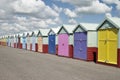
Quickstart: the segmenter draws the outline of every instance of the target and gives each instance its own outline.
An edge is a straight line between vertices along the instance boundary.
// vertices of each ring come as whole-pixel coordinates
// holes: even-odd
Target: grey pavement
[[[0,80],[120,80],[120,68],[113,67],[109,66],[102,65],[100,64],[96,64],[93,62],[88,62],[74,59],[62,57],[60,57],[53,55],[41,53],[24,50],[20,49],[12,48],[4,46],[0,46]]]

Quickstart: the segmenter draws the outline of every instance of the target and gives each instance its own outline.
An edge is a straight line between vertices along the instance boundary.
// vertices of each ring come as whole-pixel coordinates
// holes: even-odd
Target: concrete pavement
[[[119,80],[120,78],[120,68],[113,67],[97,64],[96,64],[92,62],[87,62],[73,59],[69,58],[60,57],[53,55],[40,53],[34,52],[29,51],[20,49],[13,48],[2,46],[0,46],[0,80]]]

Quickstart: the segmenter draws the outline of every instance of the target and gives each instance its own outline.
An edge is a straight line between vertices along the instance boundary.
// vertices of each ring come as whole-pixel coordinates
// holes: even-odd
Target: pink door
[[[69,51],[68,47],[69,49],[68,45],[69,47],[68,40],[68,34],[59,34],[58,37],[58,55],[65,56],[69,56],[69,52],[68,49]]]

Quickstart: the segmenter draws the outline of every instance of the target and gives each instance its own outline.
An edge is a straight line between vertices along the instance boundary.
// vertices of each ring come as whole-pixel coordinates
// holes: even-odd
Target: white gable
[[[114,28],[116,27],[107,21],[105,21],[101,27],[100,29],[105,29],[110,28]]]
[[[80,27],[79,27],[74,31],[77,32],[85,32],[85,30],[84,30]]]
[[[63,27],[60,32],[60,34],[63,34],[67,33],[67,32]]]
[[[39,31],[37,36],[42,36],[42,35]]]
[[[52,31],[54,30],[50,30],[49,35],[54,35],[56,34]]]

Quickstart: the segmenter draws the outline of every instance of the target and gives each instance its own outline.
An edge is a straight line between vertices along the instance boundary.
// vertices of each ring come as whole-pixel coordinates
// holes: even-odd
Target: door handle
[[[81,47],[79,50],[82,51]]]

